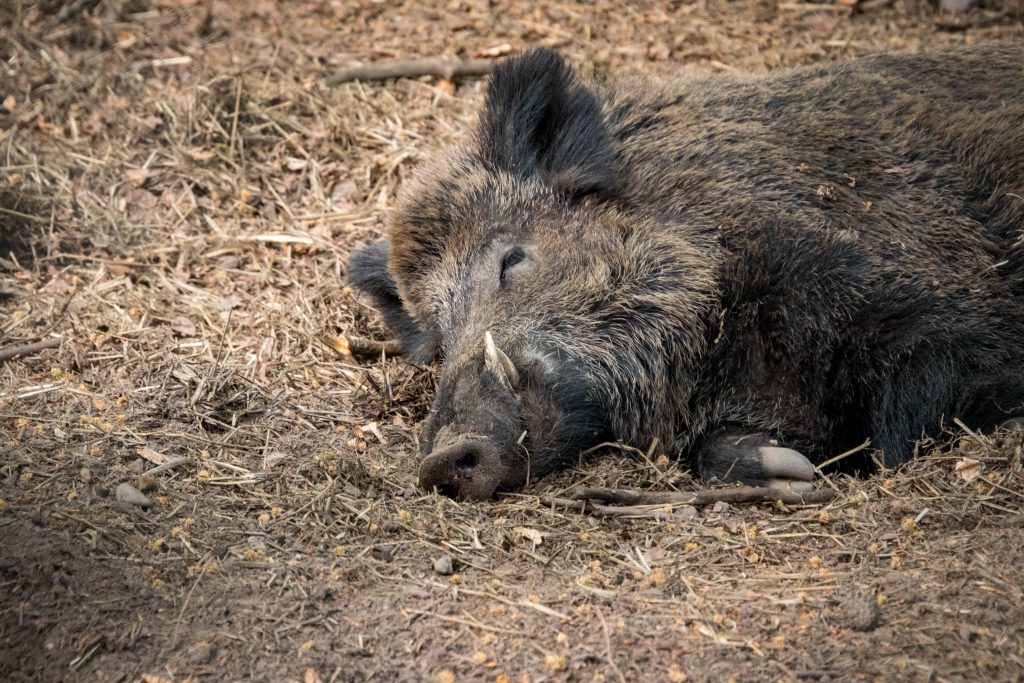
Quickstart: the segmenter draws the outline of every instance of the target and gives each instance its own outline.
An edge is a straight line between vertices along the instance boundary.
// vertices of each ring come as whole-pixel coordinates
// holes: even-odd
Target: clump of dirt
[[[532,44],[554,46],[580,66],[671,73],[679,69],[755,70],[968,43],[1024,40],[1024,22],[1014,2],[991,2],[959,16],[938,12],[925,0],[847,3],[667,3],[374,2],[21,1],[0,7],[0,40],[8,47],[0,77],[0,348],[61,336],[63,343],[0,364],[0,676],[7,680],[289,680],[302,681],[420,680],[1012,680],[1024,665],[1024,576],[1016,549],[1024,543],[1022,433],[982,436],[956,431],[948,443],[922,445],[922,457],[903,469],[864,479],[832,477],[837,496],[825,506],[719,505],[685,511],[670,520],[590,517],[540,504],[580,485],[687,490],[697,487],[680,463],[626,448],[609,450],[490,504],[463,504],[416,489],[417,425],[429,409],[436,371],[383,355],[353,358],[348,337],[385,338],[380,321],[344,285],[345,260],[355,245],[381,237],[392,200],[417,162],[470,130],[483,93],[480,80],[408,79],[327,87],[326,77],[357,62],[403,57],[501,55]],[[124,483],[147,496],[145,508],[116,498]]]

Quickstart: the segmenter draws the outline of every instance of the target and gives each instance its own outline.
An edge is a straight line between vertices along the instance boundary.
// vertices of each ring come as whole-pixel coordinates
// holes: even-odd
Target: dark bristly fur
[[[584,82],[552,51],[534,50],[506,61],[495,70],[474,142],[426,165],[406,190],[390,226],[390,247],[374,244],[353,255],[349,278],[370,296],[402,343],[420,357],[439,351],[445,366],[425,443],[425,455],[468,435],[494,445],[494,455],[462,463],[471,482],[443,481],[453,493],[480,498],[550,470],[602,438],[616,438],[645,448],[653,438],[709,476],[719,472],[727,450],[719,434],[751,434],[756,445],[773,438],[819,462],[870,438],[890,467],[911,457],[914,441],[955,417],[984,430],[1024,408],[1024,47],[958,49],[921,56],[875,56],[844,64],[755,76],[688,76],[668,81]],[[488,331],[522,376],[516,387],[487,369],[482,335]],[[740,479],[760,484],[759,473],[740,462]]]

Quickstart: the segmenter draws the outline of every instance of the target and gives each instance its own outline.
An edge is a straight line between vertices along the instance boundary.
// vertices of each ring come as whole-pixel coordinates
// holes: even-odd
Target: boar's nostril
[[[443,494],[458,498],[483,499],[490,498],[501,482],[505,474],[505,468],[502,464],[498,451],[489,440],[478,438],[464,438],[457,442],[437,449],[425,457],[421,463],[419,476],[420,484],[425,489],[437,488]]]
[[[473,451],[467,451],[456,460],[455,467],[457,474],[462,477],[468,478],[472,476],[477,464],[477,454]]]

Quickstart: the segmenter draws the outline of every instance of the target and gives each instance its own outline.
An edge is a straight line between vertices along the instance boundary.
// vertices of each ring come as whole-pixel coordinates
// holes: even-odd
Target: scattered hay
[[[1022,666],[1021,434],[956,436],[956,444],[924,444],[924,456],[901,470],[866,479],[834,478],[835,500],[814,508],[712,505],[683,519],[599,519],[550,509],[539,501],[585,486],[687,491],[697,487],[680,463],[644,453],[606,452],[490,504],[463,504],[415,489],[417,425],[429,409],[437,368],[409,366],[387,352],[354,359],[341,338],[387,339],[380,321],[343,287],[344,263],[355,244],[380,238],[393,197],[420,158],[469,130],[483,91],[480,82],[424,79],[326,87],[324,77],[368,60],[497,54],[526,45],[553,45],[581,64],[671,72],[679,68],[756,69],[964,42],[1022,39],[1024,28],[1014,15],[954,33],[936,30],[927,3],[904,0],[847,17],[831,12],[776,12],[761,2],[636,5],[606,0],[588,5],[243,2],[14,2],[0,7],[0,40],[8,47],[0,77],[0,226],[0,349],[62,336],[65,342],[0,364],[0,587],[5,680],[31,677],[164,680],[165,676],[276,680],[596,678],[688,679],[1009,678]],[[120,483],[146,494],[149,510],[116,500]]]

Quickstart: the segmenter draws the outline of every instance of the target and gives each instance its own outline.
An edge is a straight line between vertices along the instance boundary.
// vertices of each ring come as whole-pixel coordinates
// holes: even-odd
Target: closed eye
[[[499,288],[507,288],[507,271],[511,268],[524,260],[526,256],[524,249],[520,246],[515,246],[505,253],[502,260],[499,278]]]

